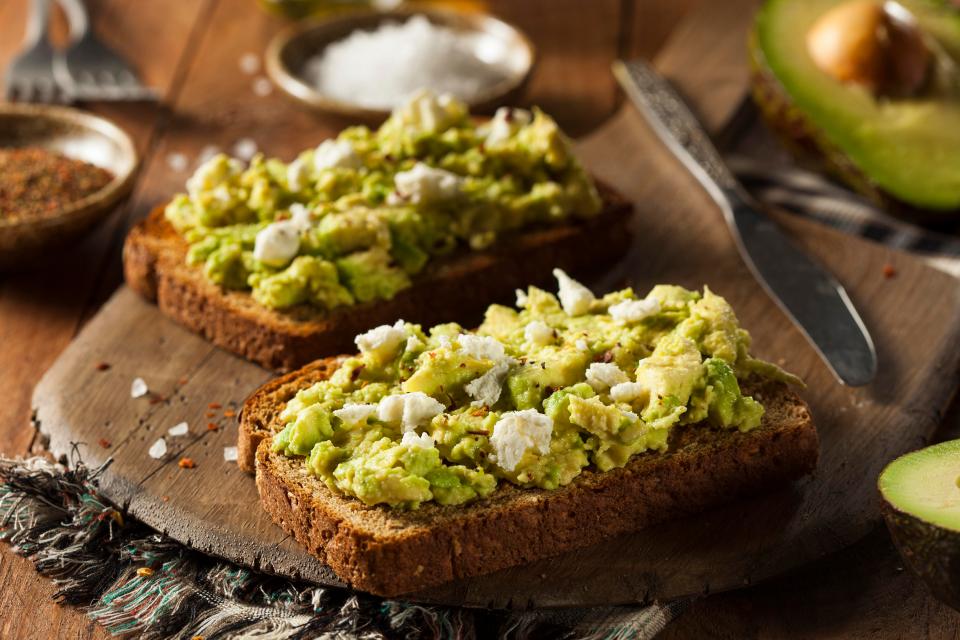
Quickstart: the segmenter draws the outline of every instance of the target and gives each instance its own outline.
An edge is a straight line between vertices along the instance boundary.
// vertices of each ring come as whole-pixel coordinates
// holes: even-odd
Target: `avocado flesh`
[[[954,608],[960,610],[960,440],[952,440],[904,455],[890,463],[879,477],[878,485],[883,501],[883,513],[893,539],[901,554],[911,569],[927,583],[934,595]]]
[[[786,101],[815,132],[814,141],[832,171],[861,191],[881,201],[890,199],[922,211],[937,213],[954,212],[960,208],[960,99],[956,87],[956,61],[960,59],[960,14],[924,0],[903,0],[902,4],[914,14],[922,31],[939,44],[934,48],[935,68],[929,88],[916,97],[899,99],[878,99],[859,86],[842,84],[817,68],[807,51],[806,34],[819,16],[845,0],[769,0],[758,13],[753,36],[753,61],[759,76],[770,75],[778,87],[757,88],[755,93],[763,113],[769,118],[783,120],[786,109],[768,103],[778,99]],[[774,128],[790,137],[799,130],[795,123],[773,122]]]

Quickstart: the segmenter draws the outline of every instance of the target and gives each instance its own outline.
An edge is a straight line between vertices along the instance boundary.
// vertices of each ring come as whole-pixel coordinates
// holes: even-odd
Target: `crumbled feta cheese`
[[[346,425],[351,426],[365,422],[371,416],[378,412],[378,404],[360,404],[350,403],[344,405],[341,409],[333,410],[333,415],[338,418]]]
[[[558,295],[562,308],[568,315],[575,316],[582,315],[588,312],[591,304],[595,299],[594,294],[585,286],[569,277],[562,269],[554,269],[553,274],[558,281],[559,285]]]
[[[306,186],[307,181],[309,178],[309,166],[301,156],[292,161],[287,167],[286,175],[287,181],[287,185],[290,191],[297,192],[302,191]]]
[[[611,386],[610,391],[611,398],[616,402],[630,402],[643,396],[646,390],[642,384],[637,382],[622,382]]]
[[[149,390],[145,381],[142,378],[138,377],[132,381],[130,392],[131,398],[139,398],[148,394]]]
[[[634,411],[627,410],[622,411],[623,416],[627,419],[629,423],[634,424],[639,421],[639,417]]]
[[[418,161],[409,171],[398,172],[394,177],[395,188],[401,197],[408,199],[415,204],[442,201],[456,197],[460,192],[463,180],[460,176],[445,170],[432,167]]]
[[[189,432],[188,422],[181,422],[168,429],[168,434],[175,437],[187,435]]]
[[[284,266],[298,254],[300,242],[299,231],[296,225],[290,219],[271,223],[256,235],[253,255],[255,259],[267,265],[279,267]]]
[[[224,182],[236,177],[244,171],[243,163],[234,158],[227,158],[216,152],[212,157],[205,159],[186,182],[187,191],[192,198],[199,198],[203,193],[213,189]]]
[[[554,332],[552,328],[543,322],[538,320],[534,320],[527,324],[524,329],[524,338],[527,343],[535,347],[540,347],[548,345],[554,340]]]
[[[291,216],[290,219],[291,224],[297,228],[300,233],[308,230],[312,225],[312,215],[310,210],[304,205],[300,203],[292,203],[288,210]]]
[[[577,339],[575,343],[575,347],[580,351],[585,351],[583,352],[589,351],[589,346],[586,340],[582,339]]]
[[[428,90],[421,90],[403,104],[394,109],[391,115],[391,119],[398,119],[406,126],[412,129],[428,133],[437,133],[447,129],[463,116],[465,109],[450,93],[444,93],[438,96]]]
[[[424,347],[425,345],[421,339],[414,335],[408,337],[405,347],[405,351],[412,351],[420,349]]]
[[[655,298],[648,298],[641,300],[626,300],[613,305],[609,308],[609,312],[612,318],[621,323],[629,323],[638,322],[644,319],[660,312],[661,308],[659,300]]]
[[[492,407],[498,401],[501,394],[504,379],[511,366],[511,361],[507,359],[498,362],[489,370],[466,385],[464,389],[469,396],[474,399],[472,405]]]
[[[441,335],[438,340],[440,348],[445,348],[450,349],[452,346],[452,342],[449,336],[445,335]]]
[[[378,419],[389,424],[400,424],[402,432],[412,431],[445,410],[445,406],[433,398],[421,392],[413,392],[388,396],[380,400],[378,407]]]
[[[518,130],[532,121],[532,114],[528,111],[523,109],[508,107],[499,107],[488,125],[485,141],[486,145],[496,145],[506,141]]]
[[[401,344],[405,342],[408,337],[404,320],[398,320],[393,326],[387,325],[381,325],[363,334],[356,336],[355,343],[362,354],[370,354],[381,360],[385,360],[395,355]]]
[[[428,449],[435,447],[435,442],[431,435],[424,433],[418,435],[413,431],[408,431],[403,434],[400,444],[411,448]]]
[[[320,144],[314,151],[314,166],[317,171],[336,168],[358,169],[362,167],[362,162],[351,143],[345,140],[327,139]]]
[[[461,334],[457,337],[457,341],[460,345],[460,350],[472,357],[478,359],[488,359],[496,362],[502,360],[506,357],[503,343],[495,338],[487,336],[481,336],[470,334]]]
[[[551,418],[533,409],[528,409],[520,411],[507,412],[495,423],[490,441],[494,449],[497,465],[509,472],[514,471],[526,452],[531,448],[542,455],[549,452],[553,423]]]
[[[161,437],[152,444],[148,451],[149,456],[154,459],[159,459],[166,455],[167,451],[167,445],[165,439]]]
[[[236,462],[238,459],[238,446],[228,446],[223,448],[223,455],[224,461],[229,462]]]
[[[614,363],[600,363],[591,363],[586,372],[586,380],[594,390],[599,393],[622,383],[629,382],[629,377]]]
[[[516,296],[516,306],[519,308],[523,308],[527,306],[528,302],[528,297],[527,293],[523,290],[518,288],[515,292]]]

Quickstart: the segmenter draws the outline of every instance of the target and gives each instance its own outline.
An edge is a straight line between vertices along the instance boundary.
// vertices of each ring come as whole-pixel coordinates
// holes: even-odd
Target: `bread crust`
[[[598,270],[619,258],[629,247],[629,222],[632,205],[608,186],[599,185],[605,207],[598,217],[546,228],[530,229],[503,237],[488,250],[464,252],[431,262],[408,289],[401,291],[392,300],[382,300],[324,311],[304,305],[285,311],[271,310],[254,302],[248,292],[228,291],[209,281],[198,267],[189,267],[185,261],[188,245],[164,218],[162,206],[131,228],[124,245],[124,273],[127,284],[149,300],[157,302],[161,312],[219,346],[272,370],[286,372],[327,355],[352,350],[354,336],[372,327],[401,318],[426,325],[449,321],[476,324],[491,301],[508,299],[514,289],[546,280],[555,266],[577,273]]]
[[[672,433],[669,452],[638,454],[623,468],[603,473],[586,470],[570,484],[555,490],[520,489],[503,481],[491,497],[465,506],[445,507],[430,502],[413,511],[400,511],[381,506],[372,507],[333,491],[307,472],[302,459],[271,452],[269,434],[280,428],[278,422],[263,424],[256,451],[256,483],[262,504],[273,520],[352,587],[387,597],[414,592],[452,580],[484,574],[589,545],[608,538],[703,509],[801,477],[814,469],[818,456],[818,438],[807,405],[781,382],[749,381],[744,391],[762,400],[767,410],[760,427],[747,433],[712,428],[702,424],[677,427]],[[256,392],[246,403],[243,416],[265,415],[265,405],[282,386],[287,392],[313,384],[319,369],[314,368],[300,380],[289,376],[264,393]]]

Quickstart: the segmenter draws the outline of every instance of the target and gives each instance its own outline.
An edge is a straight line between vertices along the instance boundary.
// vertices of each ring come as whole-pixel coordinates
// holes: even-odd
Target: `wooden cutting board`
[[[629,104],[615,118],[579,146],[588,166],[636,202],[635,243],[628,257],[594,287],[602,290],[628,283],[641,291],[658,282],[710,287],[733,302],[743,324],[754,334],[756,355],[781,363],[809,383],[806,393],[821,435],[822,461],[812,478],[687,519],[668,523],[563,556],[434,589],[415,598],[461,605],[504,607],[563,606],[633,603],[740,587],[847,546],[865,534],[879,519],[874,481],[885,461],[929,439],[956,387],[960,352],[960,292],[956,281],[909,256],[802,220],[777,216],[804,248],[824,263],[845,284],[878,345],[880,372],[866,389],[840,387],[794,327],[760,289],[741,262],[716,208],[655,138]],[[103,494],[141,520],[196,549],[268,571],[327,584],[341,584],[332,573],[271,524],[258,505],[253,479],[223,460],[223,449],[236,441],[236,422],[229,415],[270,373],[221,351],[172,323],[126,288],[119,290],[43,378],[34,395],[35,421],[55,454],[68,454],[74,441],[90,466],[114,458],[101,480]],[[747,16],[731,4],[709,3],[680,29],[656,64],[678,84],[714,132],[730,120],[747,87],[743,37]],[[171,449],[165,461],[151,460],[146,450],[181,420],[190,424],[190,435],[167,439]],[[157,397],[130,399],[130,383],[142,376]],[[197,467],[181,470],[176,461],[188,455]],[[884,277],[886,264],[895,267],[896,277]]]

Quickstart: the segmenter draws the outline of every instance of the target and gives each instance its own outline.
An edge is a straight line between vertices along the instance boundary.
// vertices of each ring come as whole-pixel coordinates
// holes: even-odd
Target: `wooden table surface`
[[[181,157],[191,164],[210,144],[226,151],[251,140],[268,155],[313,144],[335,133],[341,125],[306,112],[282,124],[270,120],[273,107],[286,98],[277,90],[262,96],[252,89],[264,72],[241,72],[239,61],[247,53],[259,54],[283,22],[259,12],[253,0],[151,0],[134,5],[127,0],[88,0],[98,34],[137,66],[144,80],[164,96],[160,105],[85,105],[92,111],[113,119],[132,135],[142,156],[142,172],[129,203],[70,253],[55,257],[35,271],[0,276],[0,362],[0,454],[25,455],[36,445],[29,419],[31,391],[38,378],[121,281],[119,249],[128,226],[182,185],[189,172],[178,168]],[[931,598],[923,585],[903,569],[882,528],[856,546],[785,577],[743,591],[702,599],[664,632],[664,638],[960,638],[960,616]],[[610,116],[623,100],[608,70],[612,58],[623,56],[653,56],[685,13],[704,0],[496,0],[487,3],[491,11],[525,29],[537,46],[541,59],[526,99],[550,111],[573,135],[586,133]],[[109,635],[76,610],[52,603],[52,585],[33,571],[31,564],[0,547],[0,638],[105,638]],[[0,2],[0,66],[5,66],[20,45],[28,0]],[[55,28],[62,33],[62,20],[55,16]]]

